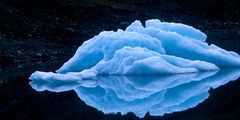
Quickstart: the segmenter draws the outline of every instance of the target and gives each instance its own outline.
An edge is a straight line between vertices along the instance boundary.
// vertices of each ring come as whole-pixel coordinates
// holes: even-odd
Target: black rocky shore
[[[143,22],[149,19],[160,19],[161,21],[182,23],[193,26],[207,34],[207,42],[215,44],[227,50],[240,52],[240,2],[237,0],[203,0],[199,1],[193,0],[0,0],[0,120],[11,119],[25,120],[32,119],[68,119],[73,118],[78,119],[94,119],[94,117],[101,119],[138,119],[134,114],[130,113],[123,116],[119,114],[105,115],[93,108],[89,109],[81,103],[75,94],[68,94],[73,92],[68,92],[61,94],[56,94],[48,92],[36,94],[28,84],[30,74],[36,70],[49,71],[53,71],[57,69],[72,56],[77,48],[85,41],[100,33],[101,31],[110,30],[124,29],[134,21],[139,20]],[[240,82],[236,81],[212,91],[208,102],[204,102],[195,108],[189,110],[160,117],[152,117],[146,114],[145,119],[176,120],[205,120],[209,119],[214,120],[227,120],[240,118],[240,101],[239,103],[240,94],[239,90]],[[76,106],[71,106],[74,101]],[[48,100],[44,100],[44,97],[48,97]]]

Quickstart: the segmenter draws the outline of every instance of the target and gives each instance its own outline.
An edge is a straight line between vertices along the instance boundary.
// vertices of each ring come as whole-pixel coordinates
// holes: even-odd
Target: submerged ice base
[[[134,75],[170,74],[195,72],[213,70],[217,70],[223,67],[240,67],[240,56],[236,53],[231,51],[227,51],[213,44],[209,45],[206,42],[207,36],[201,31],[190,26],[179,23],[172,23],[162,22],[156,19],[152,20],[147,20],[144,27],[140,21],[136,21],[126,28],[126,30],[110,31],[103,31],[98,35],[86,41],[79,47],[74,56],[59,69],[56,74],[51,72],[47,73],[37,72],[33,73],[30,79],[39,79],[49,77],[49,79],[61,79],[65,80],[74,78],[75,79],[80,79],[87,78],[102,74]]]

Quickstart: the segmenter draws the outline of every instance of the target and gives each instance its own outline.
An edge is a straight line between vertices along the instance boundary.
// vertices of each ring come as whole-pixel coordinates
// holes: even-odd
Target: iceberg
[[[235,52],[225,50],[213,44],[209,45],[206,41],[207,37],[203,32],[190,26],[179,23],[174,23],[162,22],[156,19],[145,21],[145,26],[139,21],[135,21],[124,30],[110,31],[103,31],[98,35],[84,42],[77,50],[73,57],[68,60],[62,67],[55,72],[47,72],[35,71],[30,77],[32,88],[38,91],[45,91],[60,92],[74,90],[77,94],[86,104],[106,113],[115,113],[119,112],[125,114],[132,112],[142,118],[148,112],[152,115],[157,116],[188,109],[193,107],[202,102],[209,97],[208,89],[212,88],[216,88],[240,77],[239,69],[235,70],[228,69],[228,67],[240,67],[240,56]]]
[[[203,32],[190,26],[179,23],[174,23],[162,22],[156,19],[155,19],[145,21],[145,26],[143,26],[141,22],[137,20],[127,27],[126,30],[108,31],[103,31],[98,35],[84,42],[77,50],[73,57],[68,60],[60,69],[56,70],[57,73],[49,72],[45,72],[45,73],[37,71],[31,75],[30,79],[40,79],[45,76],[51,79],[61,79],[65,80],[90,78],[99,75],[107,74],[110,75],[150,75],[167,74],[188,73],[206,71],[219,70],[220,68],[233,67],[240,67],[240,56],[234,52],[225,50],[213,44],[209,45],[206,41],[207,37]]]
[[[31,81],[30,84],[32,88],[40,92],[45,90],[53,92],[62,92],[66,91],[73,90],[77,93],[78,97],[88,105],[93,107],[102,112],[106,114],[120,113],[123,115],[132,112],[142,119],[148,111],[151,116],[161,116],[167,113],[169,113],[186,110],[194,107],[201,103],[209,97],[208,91],[212,88],[214,89],[231,81],[238,79],[240,75],[240,69],[222,69],[218,71],[197,72],[193,73],[179,74],[170,75],[152,76],[97,76],[90,79],[78,80],[74,79],[71,81],[58,80],[38,79]]]

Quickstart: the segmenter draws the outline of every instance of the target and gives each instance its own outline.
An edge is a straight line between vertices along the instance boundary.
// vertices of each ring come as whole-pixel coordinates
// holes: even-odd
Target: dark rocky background
[[[0,0],[0,120],[13,119],[22,119],[26,120],[31,119],[59,119],[94,119],[95,117],[99,119],[137,119],[134,115],[130,113],[124,116],[119,114],[106,116],[99,112],[95,109],[87,107],[84,103],[80,102],[77,96],[72,92],[68,92],[61,94],[57,94],[46,92],[36,94],[28,84],[28,77],[34,70],[53,71],[57,69],[74,54],[75,50],[86,40],[104,30],[116,30],[119,28],[124,29],[132,22],[137,19],[143,22],[148,19],[160,19],[161,21],[176,22],[187,24],[199,29],[208,35],[207,42],[215,44],[225,49],[240,52],[240,4],[239,0],[203,0],[199,1],[195,0]],[[227,120],[240,118],[240,104],[239,100],[240,96],[239,90],[240,80],[230,83],[213,91],[211,96],[208,101],[203,103],[192,109],[183,112],[166,115],[163,117],[151,117],[146,114],[146,119],[181,120],[200,120],[204,119],[219,120]]]

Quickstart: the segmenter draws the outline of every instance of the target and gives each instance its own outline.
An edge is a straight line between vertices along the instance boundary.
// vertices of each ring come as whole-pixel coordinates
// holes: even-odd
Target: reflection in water
[[[226,69],[224,70],[198,73],[182,74],[171,75],[157,76],[99,76],[88,80],[74,81],[57,81],[59,80],[49,81],[39,80],[31,81],[30,84],[32,88],[38,91],[42,91],[46,90],[54,92],[61,92],[70,90],[74,90],[80,98],[82,100],[88,105],[93,107],[106,113],[115,113],[119,112],[125,114],[129,112],[133,112],[139,117],[143,117],[148,112],[154,116],[160,116],[166,113],[170,113],[185,110],[191,108],[202,102],[209,97],[209,93],[208,92],[210,88],[216,88],[227,83],[232,80],[236,80],[240,75],[240,69]]]

